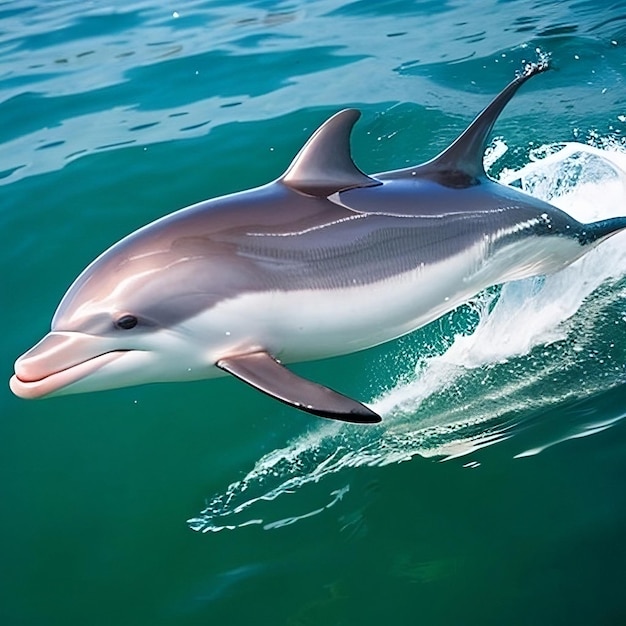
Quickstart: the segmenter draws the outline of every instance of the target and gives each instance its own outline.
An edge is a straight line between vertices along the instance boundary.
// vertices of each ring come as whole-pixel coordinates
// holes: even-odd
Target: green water
[[[379,406],[385,424],[368,430],[330,424],[284,407],[230,379],[148,386],[29,403],[0,391],[0,625],[117,626],[227,624],[343,625],[370,624],[625,624],[626,480],[626,262],[623,237],[562,277],[503,289],[497,305],[484,299],[407,338],[352,356],[295,366],[297,372]],[[511,103],[495,130],[508,148],[495,169],[522,167],[535,147],[575,140],[614,150],[626,128],[626,6],[605,2],[392,2],[321,0],[317,2],[36,2],[0,1],[0,189],[2,376],[8,382],[15,358],[45,334],[57,303],[75,276],[101,251],[141,225],[192,202],[264,183],[278,176],[317,125],[340,107],[357,106],[364,114],[353,135],[354,159],[368,173],[426,160],[450,142],[538,47],[551,54],[557,70],[536,78]],[[573,175],[576,166],[559,165],[551,185],[565,185],[588,210],[625,207],[626,191],[599,167],[590,181]]]

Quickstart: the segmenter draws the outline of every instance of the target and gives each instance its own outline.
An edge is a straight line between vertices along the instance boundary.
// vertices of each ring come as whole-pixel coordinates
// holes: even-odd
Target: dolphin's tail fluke
[[[600,243],[611,236],[616,234],[621,231],[626,229],[626,217],[615,217],[583,225],[578,237],[581,245],[596,245]]]

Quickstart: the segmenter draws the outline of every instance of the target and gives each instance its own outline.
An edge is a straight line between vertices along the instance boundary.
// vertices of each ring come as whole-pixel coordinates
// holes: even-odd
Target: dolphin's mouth
[[[49,373],[42,372],[40,367],[29,368],[27,362],[16,362],[15,373],[11,378],[9,384],[13,393],[19,397],[26,399],[33,399],[47,396],[64,388],[82,379],[129,352],[128,350],[117,350],[98,355],[62,369],[50,371]]]

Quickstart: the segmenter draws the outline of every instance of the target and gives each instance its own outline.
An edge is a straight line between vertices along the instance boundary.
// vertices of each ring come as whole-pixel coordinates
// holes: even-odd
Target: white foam
[[[458,336],[444,354],[433,356],[422,365],[414,380],[398,386],[374,402],[374,408],[388,414],[398,408],[410,412],[418,409],[423,399],[449,385],[459,374],[459,369],[475,368],[505,361],[513,357],[527,354],[536,346],[549,344],[566,338],[568,330],[566,322],[575,314],[588,296],[608,279],[626,275],[626,233],[620,233],[570,266],[554,275],[509,283],[503,287],[495,305],[491,307],[492,296],[485,294],[473,304],[479,313],[479,322],[471,334]],[[568,143],[560,150],[515,172],[505,172],[501,181],[507,184],[521,183],[521,188],[535,196],[549,201],[582,222],[590,222],[626,214],[626,152],[618,144],[604,150],[576,143]]]

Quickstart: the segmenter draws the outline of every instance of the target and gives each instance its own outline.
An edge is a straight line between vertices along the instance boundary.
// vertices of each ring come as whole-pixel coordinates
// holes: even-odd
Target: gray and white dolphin
[[[17,396],[29,398],[75,393],[161,381],[196,380],[229,373],[279,400],[313,414],[351,422],[374,423],[381,417],[359,402],[296,375],[280,364],[350,353],[397,338],[432,321],[493,284],[557,271],[573,262],[603,240],[626,227],[626,217],[581,224],[554,206],[488,179],[482,164],[487,137],[504,106],[526,80],[548,68],[546,63],[529,64],[442,154],[421,165],[368,177],[353,164],[348,137],[360,113],[345,109],[327,120],[306,143],[282,177],[262,187],[195,204],[149,224],[118,242],[91,263],[68,289],[53,318],[50,333],[17,360],[10,387]]]

